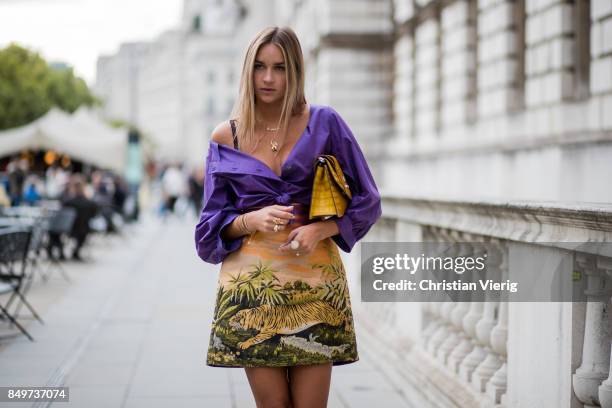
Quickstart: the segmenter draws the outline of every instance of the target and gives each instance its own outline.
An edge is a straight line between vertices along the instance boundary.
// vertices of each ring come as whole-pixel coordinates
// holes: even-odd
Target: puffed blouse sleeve
[[[342,168],[352,193],[352,199],[343,216],[335,219],[340,233],[331,237],[344,252],[350,252],[356,243],[362,238],[382,215],[381,197],[362,151],[352,132],[346,123],[336,111],[330,108],[330,115],[329,122],[332,154],[336,156]]]
[[[229,188],[227,179],[221,175],[211,171],[215,161],[214,151],[216,147],[212,142],[207,155],[205,170],[203,205],[199,221],[195,229],[195,242],[198,256],[207,263],[216,264],[221,263],[228,254],[240,248],[242,241],[242,237],[229,240],[221,239],[221,231],[233,221],[241,213],[234,206],[233,190]]]

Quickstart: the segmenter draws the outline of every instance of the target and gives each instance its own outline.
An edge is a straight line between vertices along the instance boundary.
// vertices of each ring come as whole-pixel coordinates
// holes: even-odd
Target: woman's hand
[[[294,218],[292,211],[294,206],[271,205],[245,214],[248,227],[251,232],[259,231],[264,232],[275,232],[274,225],[278,225],[276,232],[285,229],[289,221]]]
[[[339,233],[338,226],[334,220],[325,220],[303,225],[292,230],[289,234],[286,242],[282,244],[279,248],[280,251],[289,251],[294,253],[299,256],[310,254],[316,247],[319,241]],[[291,248],[291,242],[296,240],[299,245],[297,249]]]
[[[280,251],[294,252],[297,256],[303,256],[312,252],[322,238],[321,231],[317,224],[318,223],[313,223],[300,226],[292,230],[289,234],[286,242],[282,244],[279,248]],[[291,241],[297,241],[299,245],[297,249],[293,249],[291,246]]]

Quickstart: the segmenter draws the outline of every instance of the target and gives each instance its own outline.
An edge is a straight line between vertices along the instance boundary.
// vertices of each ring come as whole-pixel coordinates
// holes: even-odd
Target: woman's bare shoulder
[[[223,144],[228,146],[233,147],[233,139],[231,127],[229,121],[223,121],[216,126],[213,131],[211,135],[211,140],[219,144]]]

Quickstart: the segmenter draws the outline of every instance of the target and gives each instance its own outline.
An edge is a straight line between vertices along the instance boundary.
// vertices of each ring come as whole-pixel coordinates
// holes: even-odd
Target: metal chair
[[[71,231],[77,215],[75,209],[71,208],[62,208],[51,216],[48,222],[47,232],[49,237],[54,236],[58,244],[63,247],[62,241],[66,235],[69,235]],[[61,263],[59,259],[53,256],[53,247],[49,240],[47,243],[48,247],[47,248],[49,256],[50,265],[55,265],[66,281],[71,281]],[[49,270],[46,274],[42,274],[43,280],[46,281],[49,279],[51,273]]]
[[[27,277],[28,254],[31,235],[31,231],[23,228],[5,228],[0,231],[0,284],[0,294],[11,294],[6,304],[0,304],[0,313],[4,316],[33,342],[33,338],[17,320],[17,310],[12,314],[10,308],[14,300],[18,299],[29,309],[33,316],[42,324],[45,324],[38,314],[31,305],[25,298],[25,292],[24,283]]]
[[[42,215],[32,221],[28,227],[31,231],[31,235],[27,259],[29,266],[27,277],[25,278],[24,289],[24,294],[29,291],[34,280],[34,275],[39,274],[43,278],[42,264],[45,241],[49,225],[50,215]],[[23,303],[19,303],[15,310],[15,315],[18,316]]]

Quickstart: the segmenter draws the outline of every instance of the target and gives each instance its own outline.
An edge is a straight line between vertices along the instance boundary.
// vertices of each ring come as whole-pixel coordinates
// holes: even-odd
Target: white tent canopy
[[[44,116],[27,125],[17,128],[0,131],[0,157],[16,153],[24,149],[54,150],[67,155],[80,161],[120,172],[124,171],[127,151],[127,131],[123,129],[114,129],[98,117],[94,111],[82,107],[72,115],[54,107]]]

